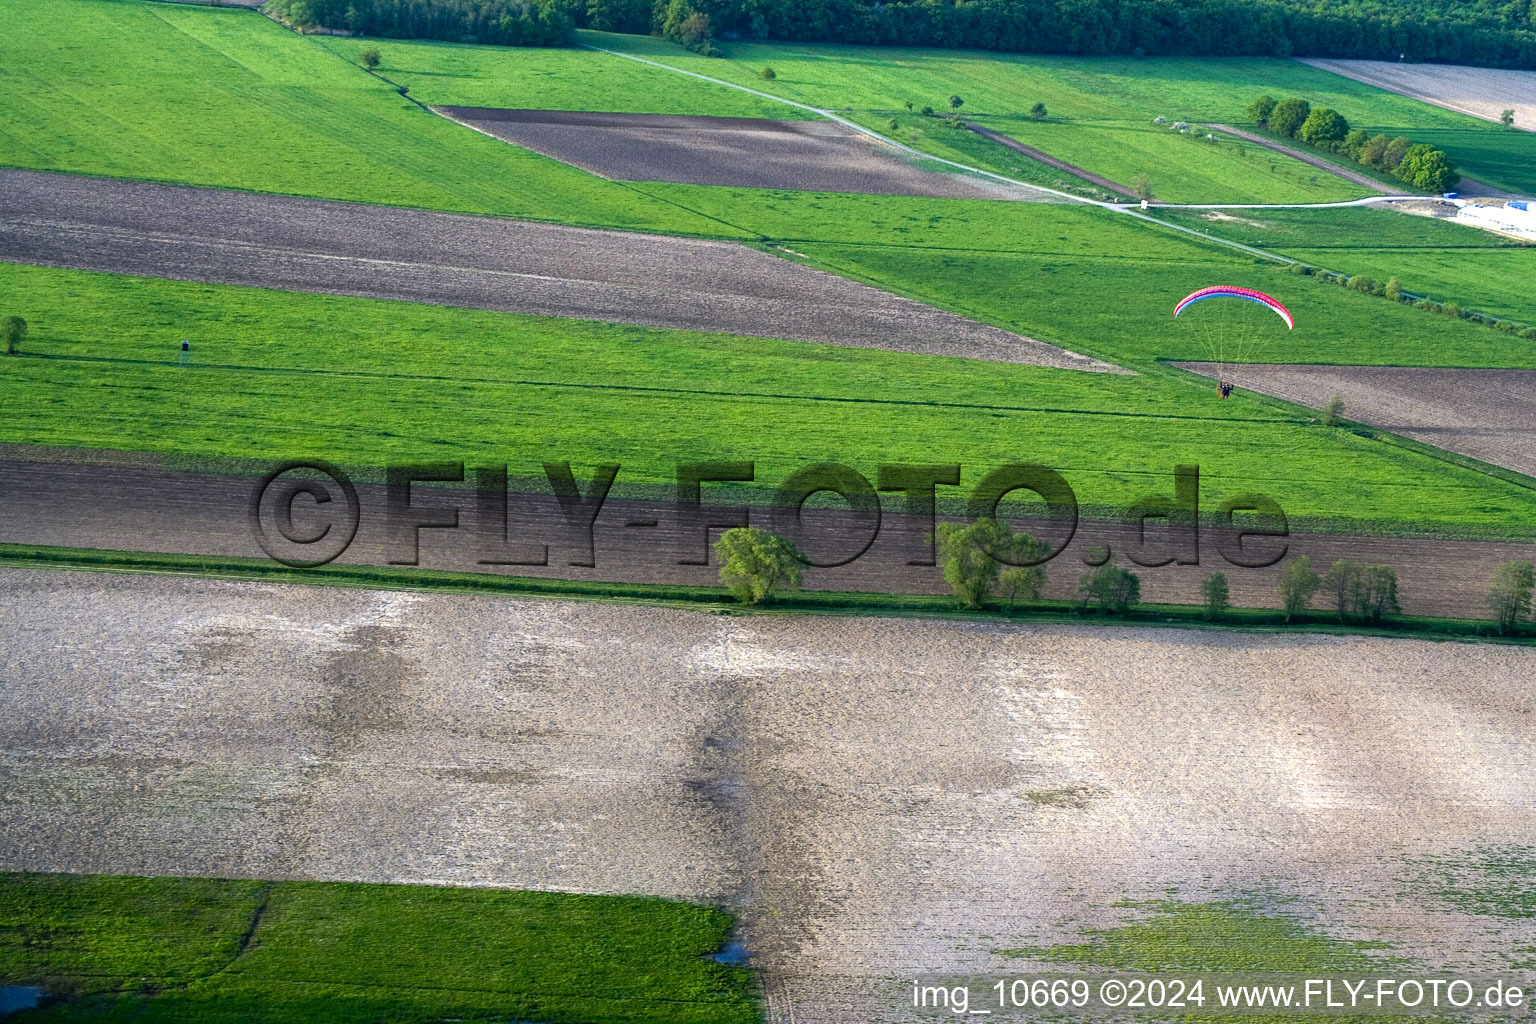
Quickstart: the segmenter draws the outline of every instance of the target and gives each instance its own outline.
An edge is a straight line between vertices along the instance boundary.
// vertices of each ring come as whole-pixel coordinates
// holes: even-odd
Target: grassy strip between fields
[[[40,987],[43,1006],[22,1016],[27,1021],[117,1020],[223,1022],[423,1022],[447,1019],[526,1020],[567,1024],[754,1024],[762,1015],[750,968],[715,962],[733,922],[722,910],[653,898],[407,885],[0,873],[0,983]]]
[[[689,608],[725,615],[822,614],[1046,624],[1099,624],[1347,635],[1403,636],[1424,639],[1473,640],[1536,646],[1536,630],[1526,626],[1518,635],[1500,636],[1489,621],[1403,615],[1395,616],[1379,627],[1341,622],[1329,612],[1306,612],[1287,624],[1280,610],[1230,607],[1219,622],[1207,622],[1200,606],[1146,603],[1124,614],[1104,616],[1073,601],[1042,600],[1008,609],[999,601],[988,602],[980,611],[967,611],[952,596],[805,590],[778,594],[762,606],[744,606],[719,587],[573,580],[340,564],[300,570],[262,559],[0,544],[0,566],[191,576],[241,581],[341,586],[358,588],[613,602]]]

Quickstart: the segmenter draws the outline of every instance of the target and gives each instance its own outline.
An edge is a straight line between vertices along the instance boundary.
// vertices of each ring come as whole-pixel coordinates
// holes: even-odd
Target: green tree
[[[1306,556],[1300,556],[1289,563],[1281,574],[1278,587],[1286,623],[1291,622],[1298,613],[1306,610],[1312,598],[1319,588],[1321,582],[1316,572],[1312,570],[1310,559]]]
[[[969,524],[941,523],[935,532],[940,560],[944,568],[944,575],[953,592],[967,609],[978,609],[991,593],[999,574],[999,562],[990,554],[1003,539],[998,523],[991,519],[979,519]]]
[[[739,527],[725,531],[714,546],[715,554],[721,563],[720,580],[740,602],[755,605],[761,603],[780,587],[798,588],[802,580],[802,558],[793,545],[779,536],[754,527]]]
[[[0,337],[4,338],[6,354],[11,355],[19,355],[21,343],[26,339],[28,331],[28,323],[24,318],[14,315],[9,315],[0,321]]]
[[[1406,183],[1426,192],[1442,193],[1448,190],[1461,179],[1448,156],[1443,151],[1424,144],[1409,147],[1395,173]]]
[[[1222,572],[1215,572],[1208,575],[1202,583],[1203,609],[1203,617],[1208,621],[1220,621],[1230,606],[1230,594],[1228,577]]]
[[[1380,166],[1384,169],[1395,172],[1408,151],[1412,146],[1411,140],[1401,136],[1390,140],[1385,149]]]
[[[1266,125],[1276,105],[1276,100],[1268,94],[1262,94],[1252,101],[1245,112],[1245,116],[1248,121],[1260,125]]]
[[[1140,578],[1128,570],[1107,563],[1093,572],[1083,574],[1080,578],[1078,594],[1082,606],[1095,605],[1101,614],[1124,614],[1140,600]]]
[[[924,116],[932,117],[934,114],[934,109],[930,106],[925,105],[921,109],[920,113]]]
[[[1494,573],[1490,582],[1490,588],[1486,601],[1495,616],[1501,635],[1511,632],[1522,618],[1528,618],[1531,614],[1533,589],[1536,589],[1536,571],[1531,562],[1513,561],[1500,566]]]
[[[1325,147],[1331,143],[1342,141],[1349,133],[1350,129],[1346,120],[1335,109],[1324,107],[1312,110],[1295,134],[1297,137],[1308,144]]]
[[[1036,101],[1030,108],[1028,113],[1031,118],[1038,121],[1046,119],[1048,115],[1047,109],[1044,103]]]
[[[1394,276],[1387,281],[1384,291],[1384,295],[1393,301],[1398,302],[1403,301],[1403,288],[1401,280],[1398,277]]]
[[[771,81],[776,79],[776,71],[771,67],[764,66],[759,73],[761,79]]]
[[[900,130],[900,122],[895,118],[891,118],[888,122],[888,129],[892,131]]]
[[[1357,128],[1352,130],[1344,137],[1339,151],[1351,159],[1359,161],[1363,151],[1370,138],[1369,133],[1362,129]]]
[[[1150,180],[1146,173],[1138,174],[1133,185],[1134,191],[1137,199],[1141,201],[1150,201],[1153,197],[1153,192]]]
[[[368,47],[359,53],[359,59],[363,67],[371,71],[376,69],[380,66],[382,58],[379,50],[374,47]]]
[[[1271,131],[1284,136],[1294,136],[1311,114],[1310,103],[1304,99],[1288,98],[1277,103],[1268,120],[1268,126]]]
[[[1321,587],[1332,596],[1340,621],[1356,620],[1378,625],[1389,615],[1399,613],[1396,572],[1388,566],[1366,564],[1347,560],[1338,560],[1321,579]]]
[[[952,111],[957,111],[963,105],[964,101],[959,95],[951,95],[948,99],[948,105]]]
[[[1380,168],[1384,166],[1386,151],[1391,141],[1388,137],[1382,134],[1373,136],[1364,144],[1359,155],[1356,159],[1361,163],[1368,166]]]
[[[1345,408],[1345,401],[1341,393],[1334,393],[1322,410],[1321,419],[1322,426],[1333,427],[1338,425]]]
[[[1502,111],[1499,117],[1500,124],[1507,129],[1514,127],[1515,111],[1513,108],[1507,108]]]
[[[1043,565],[1032,566],[1015,566],[1002,570],[999,577],[1000,591],[1007,601],[1007,613],[1012,614],[1017,600],[1031,601],[1038,600],[1046,581],[1046,571]]]

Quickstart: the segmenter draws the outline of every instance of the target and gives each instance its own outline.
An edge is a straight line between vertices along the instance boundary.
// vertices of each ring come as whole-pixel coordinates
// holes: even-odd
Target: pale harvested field
[[[579,228],[400,208],[58,174],[0,170],[0,261],[342,295],[956,356],[1088,370],[1112,370],[1106,364],[732,242]]]
[[[1411,64],[1363,60],[1299,58],[1303,63],[1393,92],[1496,123],[1503,109],[1514,108],[1516,127],[1536,131],[1536,72],[1435,64]]]
[[[1320,410],[1336,392],[1345,399],[1345,417],[1536,477],[1536,370],[1262,364],[1247,365],[1228,371],[1244,387]],[[1179,363],[1184,368],[1215,377],[1218,369],[1209,363]]]
[[[434,109],[450,118],[508,142],[611,179],[810,191],[1051,202],[1063,201],[1058,196],[1022,185],[1016,186],[970,174],[940,172],[923,166],[915,159],[835,122],[698,116],[548,111],[446,106]]]
[[[1485,844],[1536,844],[1531,649],[1386,640],[1079,627],[1020,627],[843,618],[731,618],[676,610],[1,569],[0,868],[422,882],[646,893],[722,903],[737,910],[776,1024],[907,1022],[907,978],[938,972],[1018,972],[1029,964],[996,956],[994,947],[1070,939],[1081,926],[1117,919],[1114,900],[1254,895],[1338,937],[1380,940],[1414,964],[1497,971],[1536,937],[1536,922],[1472,916],[1437,901],[1422,878],[1425,856],[1459,857]],[[1073,796],[1053,807],[1029,797],[1054,790]]]

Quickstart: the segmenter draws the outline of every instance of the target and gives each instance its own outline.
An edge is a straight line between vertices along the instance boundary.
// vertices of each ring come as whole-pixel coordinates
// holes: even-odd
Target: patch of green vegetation
[[[1449,861],[1436,860],[1433,865],[1439,878],[1435,885],[1438,895],[1457,908],[1469,913],[1515,919],[1536,918],[1536,849],[1518,846],[1482,848],[1470,859]]]
[[[8,413],[0,427],[0,441],[160,452],[191,458],[321,458],[353,467],[450,458],[473,464],[512,463],[515,477],[537,477],[539,460],[620,462],[625,483],[668,485],[679,461],[755,459],[760,485],[769,488],[812,461],[843,461],[871,477],[883,462],[960,461],[969,482],[985,470],[1026,457],[1066,473],[1088,512],[1121,508],[1150,491],[1166,491],[1174,464],[1198,463],[1209,502],[1261,488],[1284,506],[1294,527],[1317,524],[1381,531],[1511,529],[1536,524],[1536,491],[1342,429],[1322,428],[1274,403],[1244,395],[1216,406],[1210,390],[1165,371],[1125,376],[347,298],[0,264],[0,308],[20,309],[33,326],[22,356],[0,359]],[[193,365],[177,366],[176,341],[193,338]],[[867,246],[858,253],[908,252]]]
[[[514,48],[424,41],[316,36],[311,41],[356,63],[364,50],[377,49],[383,59],[377,73],[392,82],[410,87],[410,97],[432,105],[768,118],[780,120],[814,119],[816,115],[788,104],[589,49],[553,48]]]
[[[1324,265],[1350,275],[1364,275],[1381,284],[1396,276],[1405,291],[1441,302],[1454,300],[1467,309],[1511,319],[1528,326],[1536,325],[1536,251],[1517,248],[1483,248],[1467,250],[1334,248],[1284,250],[1285,254],[1315,265]],[[1511,346],[1514,350],[1530,352],[1536,349],[1528,339]],[[1528,365],[1522,361],[1508,365]]]
[[[120,0],[9,0],[0,41],[0,102],[7,113],[0,131],[0,164],[14,167],[231,187],[249,190],[565,222],[695,234],[732,234],[730,228],[558,162],[513,147],[436,116],[372,75],[252,11]]]
[[[0,983],[41,985],[54,999],[26,1016],[31,1021],[117,1020],[231,1022],[429,1022],[448,1017],[603,1024],[655,1021],[670,1024],[748,1024],[761,1018],[750,970],[710,960],[726,939],[732,919],[716,909],[650,898],[418,886],[10,873],[0,876]]]
[[[908,249],[805,242],[794,247],[821,266],[1065,347],[1150,372],[1152,360],[1211,360],[1217,358],[1192,316],[1174,320],[1171,312],[1178,298],[1211,284],[1247,286],[1272,294],[1293,312],[1298,327],[1288,332],[1278,320],[1257,329],[1269,331],[1252,347],[1251,360],[1259,362],[1536,368],[1536,348],[1526,341],[1477,324],[1454,320],[1312,278],[1299,277],[1268,261],[1237,262],[1213,249],[1205,258],[1165,259],[951,251],[936,253]]]
[[[1241,123],[1248,103],[1260,92],[1307,97],[1314,106],[1334,107],[1355,126],[1392,135],[1403,134],[1445,150],[1464,173],[1496,187],[1525,192],[1536,191],[1536,138],[1401,96],[1291,60],[1267,58],[1055,57],[991,52],[787,43],[721,43],[729,60],[710,60],[653,39],[583,32],[583,39],[822,108],[864,112],[904,111],[906,102],[947,114],[950,94],[964,98],[961,113],[993,126],[1018,126],[1020,140],[1116,181],[1145,171],[1164,199],[1182,195],[1181,175],[1199,173],[1214,187],[1245,189],[1267,203],[1279,201],[1275,188],[1339,190],[1337,198],[1360,194],[1354,186],[1276,153],[1240,158],[1230,139],[1185,172],[1181,158],[1200,142],[1171,136],[1166,143],[1138,137],[1138,132],[1169,131],[1150,123],[1157,116],[1190,122]],[[1040,124],[1027,118],[1030,106],[1044,102],[1050,117]],[[775,67],[776,79],[766,83],[752,77],[764,65]],[[1232,196],[1206,193],[1191,201],[1241,201]],[[1268,168],[1271,159],[1286,175],[1274,182]]]
[[[1268,911],[1252,900],[1228,900],[1193,903],[1174,900],[1117,903],[1117,907],[1142,913],[1142,918],[1109,928],[1086,929],[1084,942],[997,950],[1001,955],[1039,961],[1163,977],[1195,974],[1204,975],[1197,1005],[1191,992],[1180,993],[1200,1012],[1181,1015],[1171,1011],[1143,1011],[1137,1018],[1209,1021],[1225,1024],[1252,1021],[1251,1013],[1221,1013],[1218,987],[1235,983],[1268,983],[1266,976],[1284,975],[1272,983],[1301,985],[1301,978],[1389,976],[1395,964],[1378,952],[1387,948],[1384,944],[1335,939],[1320,930]],[[1340,1015],[1336,1012],[1288,1015],[1284,1019],[1353,1022],[1426,1019],[1401,1015]]]
[[[1463,307],[1536,325],[1536,300],[1529,283],[1536,274],[1536,250],[1515,240],[1446,220],[1364,208],[1301,210],[1157,211],[1158,218],[1280,253],[1318,267],[1350,275],[1364,275],[1383,285],[1396,276],[1405,291],[1440,301],[1457,300]],[[1506,365],[1517,366],[1520,354],[1531,350],[1528,341],[1510,346]]]
[[[1141,258],[1209,259],[1213,251],[1209,245],[1090,205],[1041,204],[1004,201],[782,191],[664,183],[640,183],[636,188],[778,242],[832,242],[845,244],[1093,256],[1132,253]]]
[[[1000,955],[1055,963],[1089,965],[1136,972],[1197,971],[1224,973],[1265,972],[1363,972],[1382,969],[1388,963],[1374,952],[1385,948],[1382,944],[1339,940],[1284,916],[1269,913],[1249,900],[1228,900],[1194,903],[1172,900],[1121,903],[1115,906],[1143,913],[1142,918],[1109,928],[1085,930],[1085,942],[998,950]]]
[[[1404,214],[1387,207],[1357,207],[1206,211],[1160,209],[1154,212],[1157,219],[1220,235],[1220,238],[1282,252],[1303,247],[1313,250],[1396,249],[1414,248],[1456,250],[1495,248],[1523,248],[1519,241],[1443,218]]]

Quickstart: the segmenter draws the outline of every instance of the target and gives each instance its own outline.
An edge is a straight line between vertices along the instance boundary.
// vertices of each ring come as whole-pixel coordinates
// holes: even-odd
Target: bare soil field
[[[434,109],[454,120],[508,142],[611,179],[811,191],[1054,202],[1061,198],[1026,186],[1013,186],[971,174],[939,172],[836,122],[695,116],[524,110],[447,106]]]
[[[913,1022],[909,979],[944,974],[1018,975],[1046,965],[999,956],[995,949],[1080,939],[1081,929],[1136,916],[1117,900],[1248,898],[1342,939],[1375,941],[1412,966],[1502,972],[1536,939],[1536,921],[1475,915],[1445,902],[1423,873],[1430,858],[1457,858],[1486,845],[1536,844],[1531,649],[1400,640],[787,617],[734,619],[678,610],[1,569],[0,869],[435,883],[650,894],[720,903],[736,911],[775,1024]]]
[[[403,301],[956,356],[1086,370],[1112,370],[1106,364],[732,242],[588,229],[399,208],[58,174],[0,170],[0,261]]]
[[[1536,477],[1536,370],[1262,364],[1227,371],[1241,386],[1319,410],[1337,393],[1345,400],[1344,417]],[[1210,363],[1178,363],[1183,368],[1215,378],[1219,369]]]
[[[265,559],[251,527],[250,501],[271,465],[199,466],[146,454],[8,446],[0,450],[0,543]],[[594,581],[718,586],[718,565],[682,564],[708,557],[702,527],[667,498],[612,495],[595,520],[590,547],[585,531],[571,529],[544,481],[514,481],[504,534],[520,544],[513,556],[499,546],[503,524],[481,522],[473,490],[413,486],[413,506],[459,510],[460,529],[420,531],[419,557],[422,568]],[[1283,541],[1257,540],[1244,548],[1277,552],[1267,545],[1284,543],[1289,556],[1307,555],[1320,568],[1344,557],[1391,565],[1399,572],[1401,605],[1406,613],[1485,619],[1488,579],[1503,562],[1536,557],[1536,545],[1528,542],[1295,533]],[[819,562],[830,563],[868,549],[848,565],[806,570],[805,586],[811,590],[933,594],[949,592],[940,567],[909,564],[931,556],[928,520],[886,507],[876,532],[844,512],[807,510],[798,545]],[[1200,532],[1200,565],[1137,566],[1127,556],[1142,539],[1124,523],[1083,518],[1066,549],[1049,563],[1045,597],[1071,600],[1092,548],[1108,547],[1116,562],[1139,573],[1145,602],[1199,604],[1204,576],[1218,569],[1228,574],[1234,605],[1278,608],[1276,582],[1289,558],[1265,569],[1230,565],[1219,553],[1222,534],[1208,523]],[[356,538],[338,559],[341,564],[386,565],[410,554],[390,527],[384,488],[355,470],[361,512]],[[771,527],[766,494],[706,496],[707,504],[760,503],[748,513],[754,525]],[[1170,536],[1152,520],[1146,529],[1146,554],[1161,555],[1170,548]],[[303,500],[295,505],[297,528],[314,533],[326,525]],[[542,545],[549,545],[545,565],[485,565],[486,557],[536,558]],[[1061,537],[1050,524],[1020,520],[1014,525],[1056,545]],[[277,553],[312,558],[313,548]],[[331,496],[340,509],[344,498],[337,488]]]
[[[1496,123],[1502,110],[1515,109],[1515,125],[1529,131],[1536,130],[1536,72],[1434,64],[1414,64],[1344,59],[1298,58],[1303,63],[1393,92]]]

